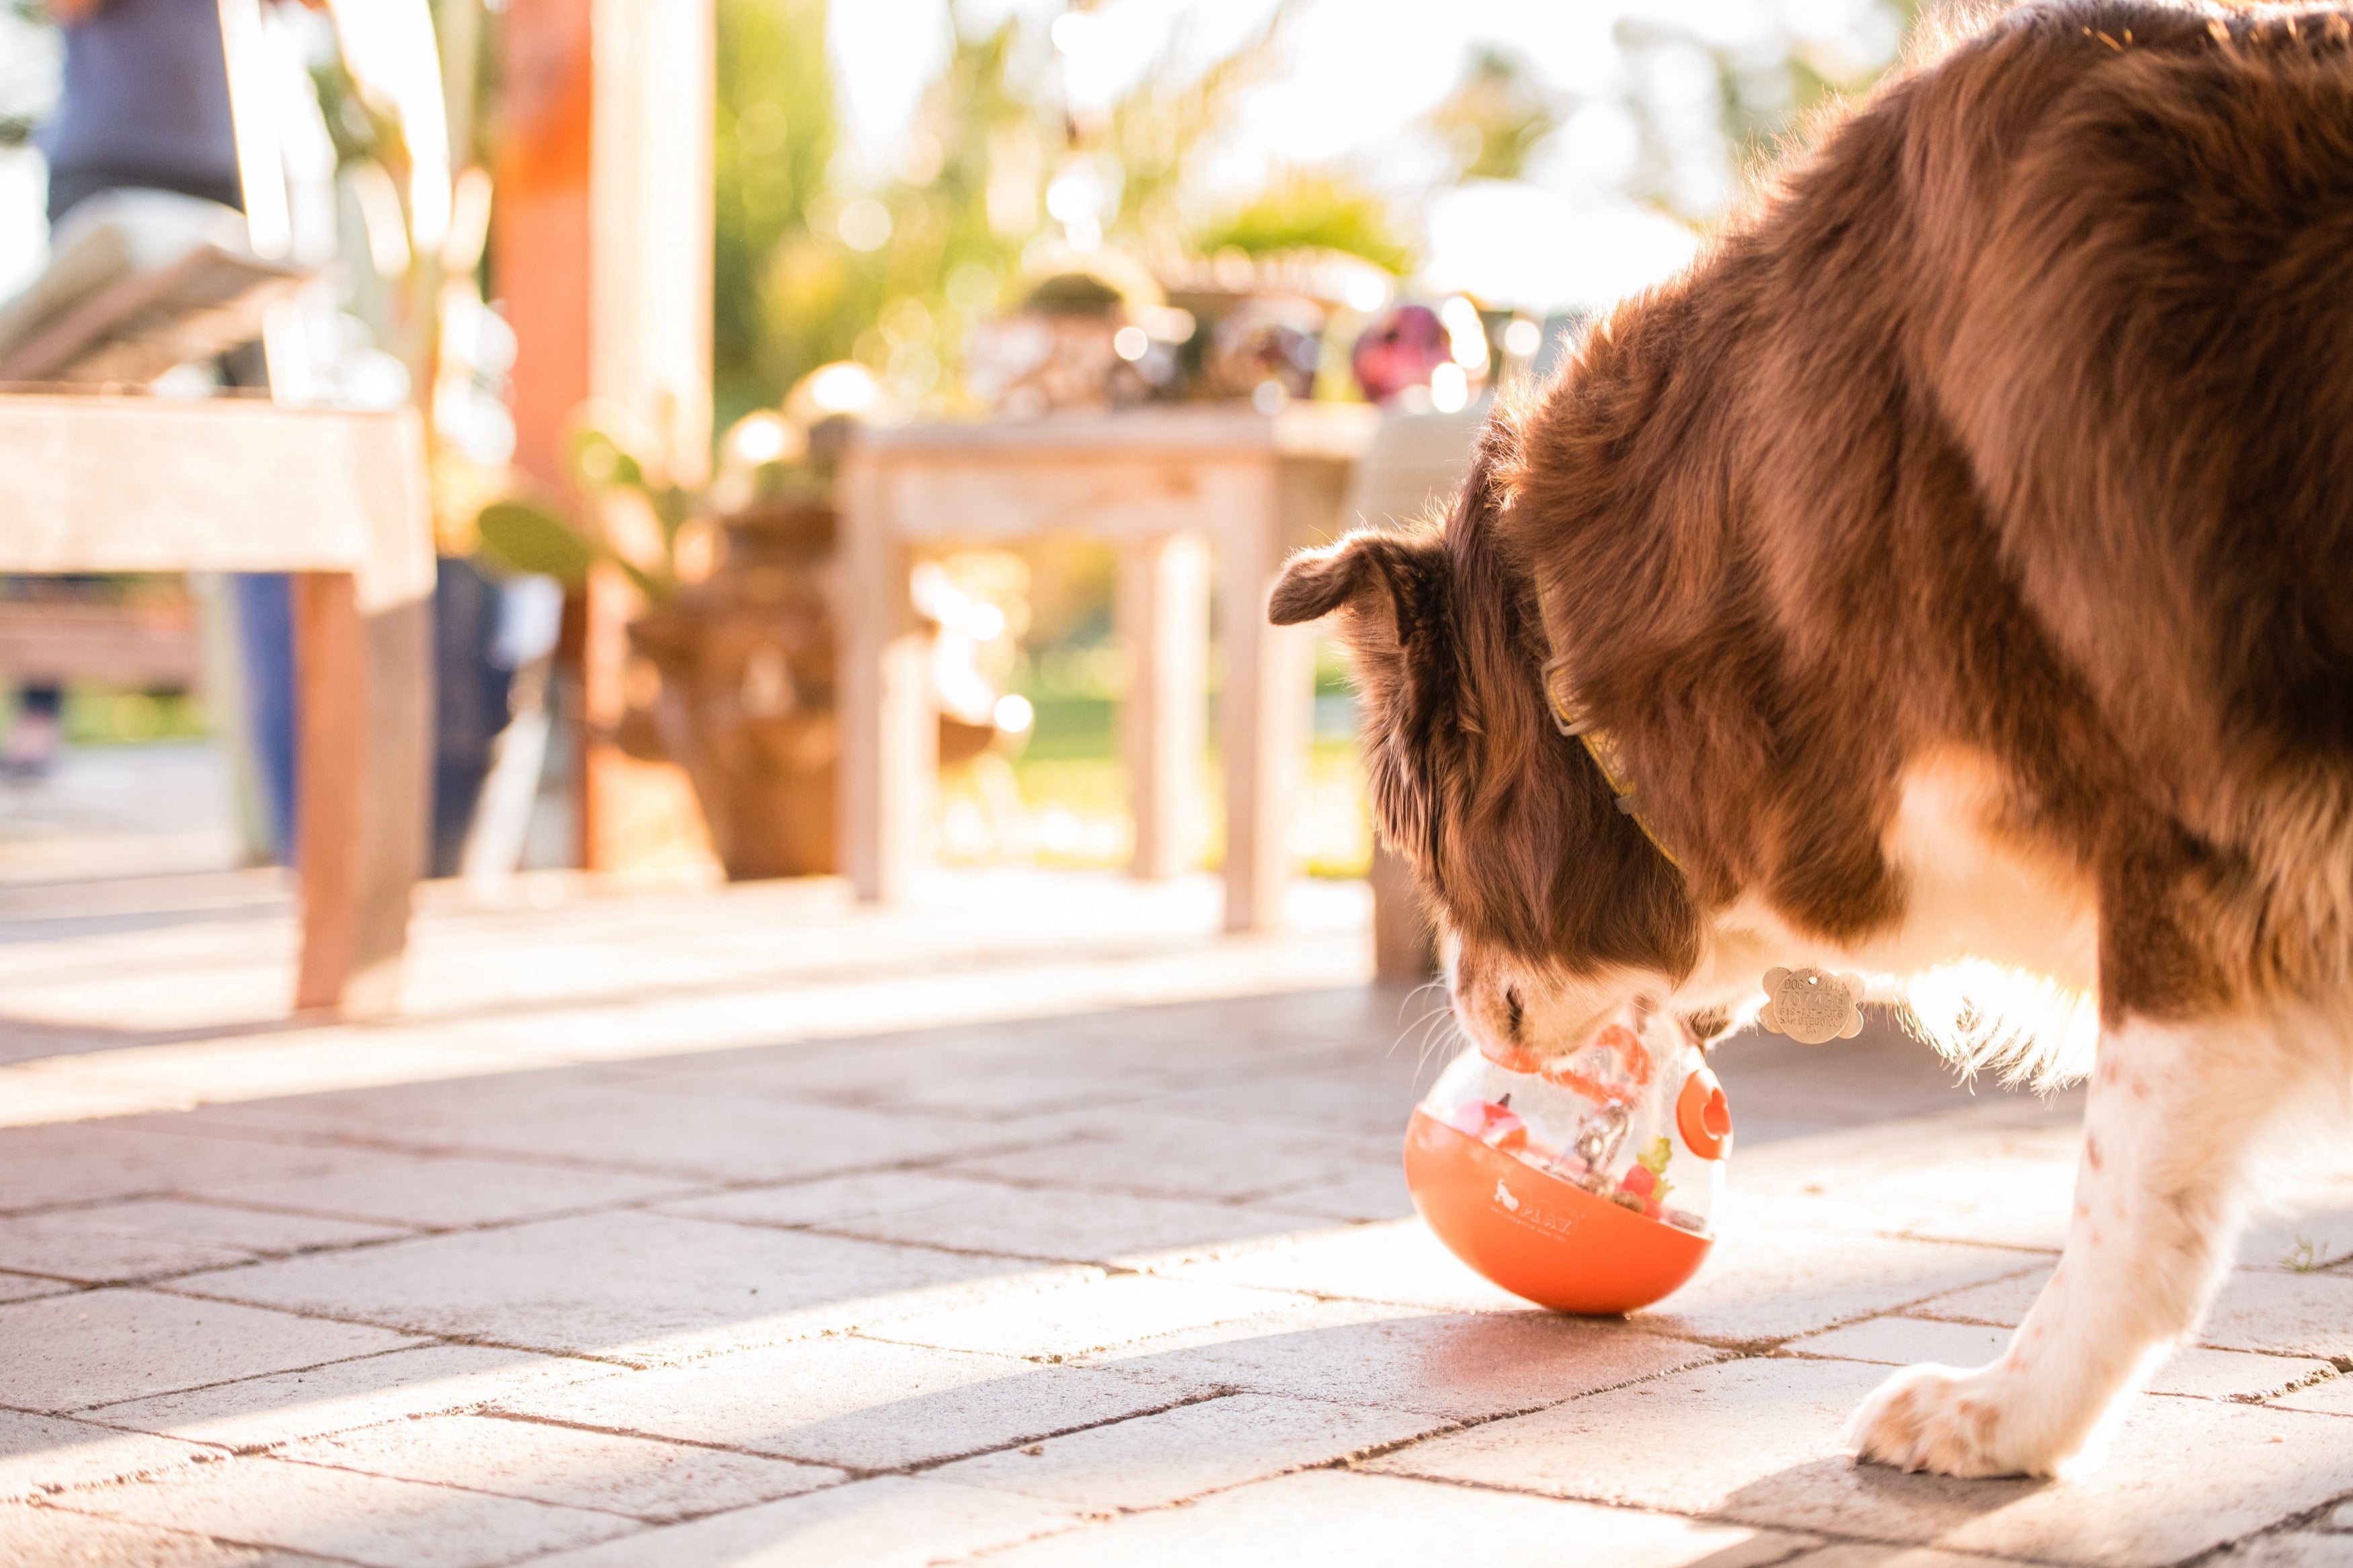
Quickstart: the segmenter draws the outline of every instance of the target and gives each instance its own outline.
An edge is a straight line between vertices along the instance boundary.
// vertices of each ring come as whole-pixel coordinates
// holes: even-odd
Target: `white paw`
[[[1859,1460],[1967,1478],[2020,1475],[2050,1476],[2071,1456],[2074,1446],[2036,1436],[2051,1430],[2052,1423],[2039,1419],[2029,1387],[1993,1366],[1974,1372],[1932,1364],[1910,1366],[1892,1376],[1863,1402],[1850,1426],[1848,1439]]]

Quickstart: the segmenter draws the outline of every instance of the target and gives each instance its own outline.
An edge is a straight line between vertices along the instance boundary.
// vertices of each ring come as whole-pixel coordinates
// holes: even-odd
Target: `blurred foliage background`
[[[942,0],[943,62],[885,154],[853,135],[828,0],[718,0],[715,142],[714,427],[771,405],[817,366],[852,358],[872,370],[907,413],[966,412],[960,371],[970,327],[1009,303],[1047,247],[1091,239],[1145,260],[1329,248],[1371,260],[1409,294],[1428,282],[1435,213],[1451,193],[1550,189],[1704,226],[1722,215],[1746,171],[1831,98],[1861,90],[1897,58],[1925,0],[1599,0],[1522,8],[1527,25],[1477,42],[1456,61],[1453,84],[1398,137],[1333,156],[1231,155],[1254,99],[1324,59],[1350,26],[1403,32],[1434,13],[1402,0],[1268,0],[1258,19],[1206,55],[1193,48],[1181,16],[1159,54],[1106,94],[1073,94],[1060,30],[1139,9],[1134,0]],[[1045,858],[1112,859],[1121,852],[1112,710],[1124,678],[1108,637],[1111,559],[1100,549],[1045,546],[1028,551],[1031,627],[1013,686],[1034,703],[1039,721],[1009,782],[1039,820],[1061,823],[1034,846]],[[496,10],[480,0],[432,0],[459,162],[494,165],[501,79]],[[1345,679],[1327,655],[1318,672],[1317,826],[1303,848],[1325,870],[1359,867],[1369,841],[1355,782]],[[54,93],[55,35],[37,0],[0,0],[0,178]],[[346,166],[400,165],[400,135],[330,57],[315,71],[322,108]],[[371,309],[381,342],[421,376],[440,353],[417,306],[448,280],[420,277],[380,289]],[[194,721],[185,710],[96,694],[74,709],[81,739],[180,733]],[[1007,779],[954,784],[948,810],[1003,814]],[[469,363],[479,417],[501,392],[495,353]],[[486,342],[497,337],[494,299],[478,321]],[[1576,51],[1546,35],[1581,29]]]

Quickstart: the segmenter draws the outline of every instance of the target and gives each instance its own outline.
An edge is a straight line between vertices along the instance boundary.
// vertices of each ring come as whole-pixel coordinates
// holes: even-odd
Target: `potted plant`
[[[838,415],[805,426],[773,410],[753,414],[728,431],[716,479],[703,488],[680,484],[663,469],[621,411],[585,407],[567,453],[580,506],[541,496],[510,496],[483,508],[477,521],[484,553],[513,570],[544,574],[576,587],[600,562],[625,573],[646,602],[627,633],[638,661],[628,682],[628,704],[611,738],[629,756],[681,765],[696,792],[716,854],[731,880],[828,873],[834,869],[835,775],[839,746],[835,692],[835,628],[828,585],[837,523],[831,498],[834,465],[850,426]],[[981,675],[958,668],[941,680],[942,762],[968,759],[998,738],[992,710],[970,700]],[[939,646],[947,656],[960,645],[951,637]]]

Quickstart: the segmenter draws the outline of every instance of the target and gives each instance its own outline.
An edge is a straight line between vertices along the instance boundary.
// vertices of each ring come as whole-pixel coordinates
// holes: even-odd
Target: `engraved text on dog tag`
[[[1793,969],[1776,967],[1766,973],[1764,986],[1769,999],[1758,1020],[1766,1028],[1806,1044],[1819,1044],[1859,1035],[1862,1023],[1859,1006],[1864,989],[1860,975],[1832,974],[1812,967]]]

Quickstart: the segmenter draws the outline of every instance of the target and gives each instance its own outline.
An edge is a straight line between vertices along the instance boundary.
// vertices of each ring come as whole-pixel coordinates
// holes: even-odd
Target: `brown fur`
[[[1684,277],[1619,306],[1547,390],[1497,410],[1469,486],[1442,530],[1358,537],[1293,563],[1271,607],[1282,623],[1340,609],[1364,687],[1376,810],[1465,943],[1585,974],[1633,967],[1678,980],[1695,963],[1709,911],[1757,900],[1798,932],[1850,946],[1904,921],[1907,889],[1882,849],[1906,765],[1944,747],[1993,759],[1998,837],[2097,889],[2103,1013],[2171,1017],[2252,1000],[2340,996],[2353,981],[2353,13],[2333,7],[2252,11],[2119,0],[2052,0],[1989,22],[1832,120]],[[1623,816],[1580,744],[1556,733],[1543,701],[1540,584],[1580,700],[1612,737],[1673,866]]]

